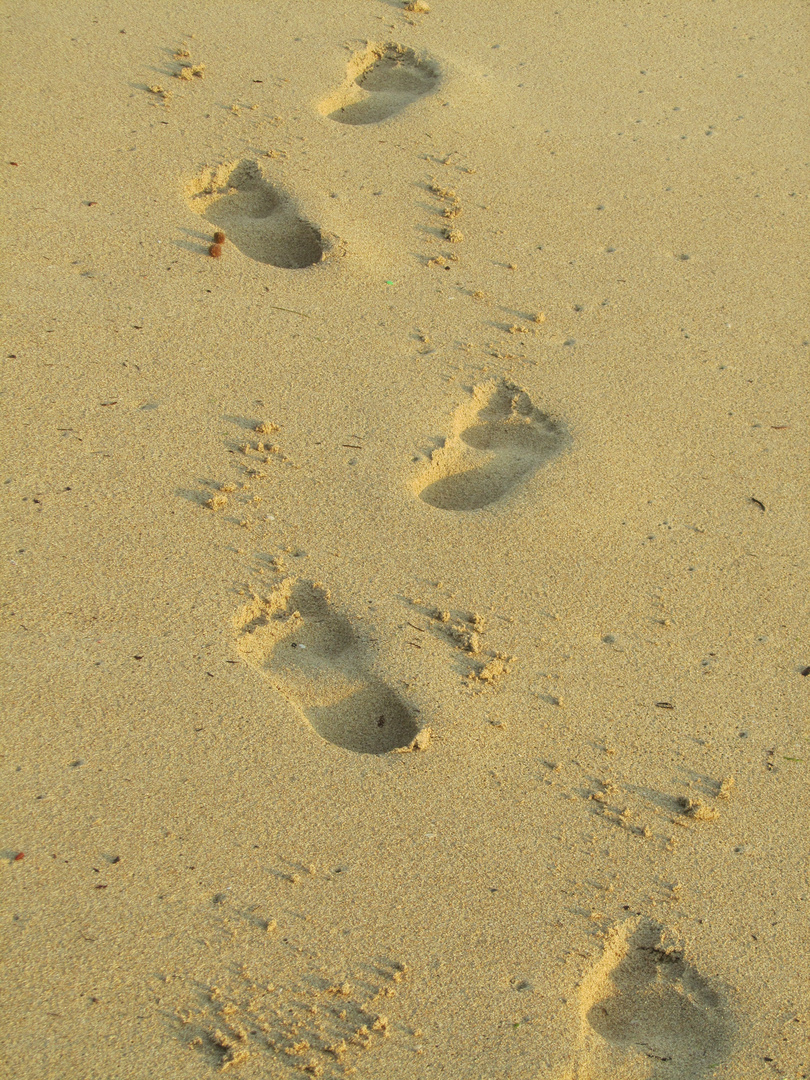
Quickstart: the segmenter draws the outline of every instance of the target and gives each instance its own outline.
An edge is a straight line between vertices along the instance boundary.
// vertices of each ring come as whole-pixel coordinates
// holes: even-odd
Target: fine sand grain
[[[0,1077],[35,1080],[363,1077],[373,1080],[799,1080],[810,1075],[810,867],[806,805],[810,778],[808,557],[806,4],[799,0],[505,3],[476,0],[233,0],[22,3],[3,9],[3,630]]]

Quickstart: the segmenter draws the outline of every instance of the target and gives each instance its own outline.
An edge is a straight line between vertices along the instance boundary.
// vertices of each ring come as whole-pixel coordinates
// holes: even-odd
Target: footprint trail
[[[371,45],[353,57],[348,66],[346,82],[338,90],[320,103],[319,111],[334,121],[354,126],[377,123],[396,115],[417,99],[436,90],[440,81],[440,73],[437,63],[426,57],[419,57],[412,49],[396,44]]]
[[[280,584],[266,600],[257,599],[238,619],[240,653],[248,663],[273,682],[282,694],[302,712],[315,730],[327,741],[357,753],[381,754],[396,750],[424,747],[426,739],[410,709],[394,691],[369,671],[364,660],[362,647],[348,619],[333,609],[328,592],[319,585],[291,578]]]
[[[510,382],[502,380],[475,387],[472,401],[457,411],[452,434],[440,449],[433,452],[429,467],[416,480],[414,490],[424,502],[439,509],[457,511],[477,510],[503,498],[540,468],[561,453],[569,441],[565,426],[537,409],[526,392]]]

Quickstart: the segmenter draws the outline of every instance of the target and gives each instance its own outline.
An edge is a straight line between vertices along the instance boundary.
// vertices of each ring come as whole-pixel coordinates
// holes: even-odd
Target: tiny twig
[[[275,305],[266,305],[273,309],[295,314],[307,318],[312,318],[309,314],[305,313],[292,309]]]

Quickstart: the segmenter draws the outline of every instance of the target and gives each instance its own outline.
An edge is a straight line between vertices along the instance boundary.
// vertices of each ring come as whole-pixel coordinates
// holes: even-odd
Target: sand
[[[373,0],[65,3],[4,5],[3,685],[1,1075],[29,1080],[198,1080],[207,1076],[593,1080],[736,1080],[810,1076],[807,792],[809,772],[806,102],[807,5],[786,2],[508,3]]]

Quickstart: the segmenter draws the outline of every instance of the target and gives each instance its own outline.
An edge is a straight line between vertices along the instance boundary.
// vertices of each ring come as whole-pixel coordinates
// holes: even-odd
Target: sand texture
[[[807,129],[808,4],[799,0],[513,0],[241,0],[20,2],[2,6],[3,370],[2,776],[0,791],[0,1078],[19,1080],[294,1080],[299,1076],[380,1080],[796,1080],[810,1076],[810,735]]]

